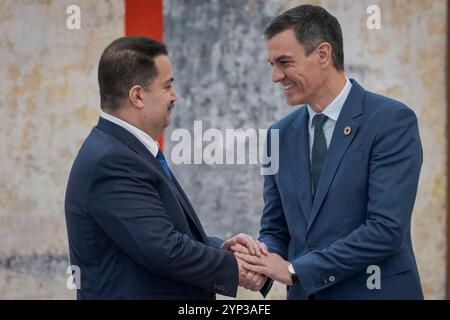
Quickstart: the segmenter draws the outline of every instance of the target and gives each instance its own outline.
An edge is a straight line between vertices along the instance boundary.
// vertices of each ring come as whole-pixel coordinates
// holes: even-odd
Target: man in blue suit
[[[259,242],[242,233],[224,242],[220,239],[207,237],[197,216],[186,195],[171,171],[156,141],[169,122],[176,96],[172,86],[173,77],[166,47],[160,42],[144,37],[125,37],[113,41],[104,51],[99,63],[98,75],[102,111],[100,119],[83,144],[74,162],[68,182],[65,201],[65,209],[70,251],[70,263],[79,267],[80,274],[74,275],[74,279],[79,279],[77,294],[78,299],[213,299],[216,293],[235,297],[238,284],[248,289],[259,290],[266,281],[266,277],[243,269],[242,262],[229,251],[230,247],[239,243],[256,255],[267,254]]]
[[[367,91],[354,80],[345,77],[342,33],[338,20],[319,6],[302,5],[285,12],[273,20],[265,30],[269,61],[272,66],[272,80],[282,85],[287,102],[291,106],[306,104],[272,126],[279,131],[279,169],[276,174],[265,176],[264,191],[265,205],[261,223],[260,240],[268,246],[270,254],[259,258],[244,254],[246,250],[237,245],[232,247],[238,257],[246,261],[245,268],[262,273],[273,279],[288,285],[287,299],[423,299],[422,291],[411,239],[411,216],[414,205],[422,161],[422,150],[415,113],[402,103]],[[274,146],[269,144],[271,152],[276,152]]]

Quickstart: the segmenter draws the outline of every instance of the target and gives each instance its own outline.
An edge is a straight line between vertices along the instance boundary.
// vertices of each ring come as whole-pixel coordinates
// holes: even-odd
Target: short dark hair
[[[323,8],[319,6],[307,5],[300,5],[287,11],[273,19],[265,29],[264,34],[267,40],[269,40],[276,35],[288,29],[293,29],[296,35],[297,41],[303,45],[305,49],[306,55],[311,54],[322,42],[328,42],[332,48],[332,56],[333,64],[336,70],[340,71],[344,71],[344,62],[343,39],[341,27],[337,19]]]
[[[98,73],[98,77],[102,110],[117,111],[122,107],[124,101],[127,97],[130,88],[135,85],[140,85],[145,88],[149,87],[154,79],[159,74],[154,59],[161,55],[169,55],[166,46],[162,43],[156,40],[146,37],[129,36],[119,38],[113,41],[104,51],[99,62]]]

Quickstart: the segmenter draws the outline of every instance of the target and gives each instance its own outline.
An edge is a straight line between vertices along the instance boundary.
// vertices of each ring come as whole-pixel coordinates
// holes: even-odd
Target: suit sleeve
[[[210,246],[215,248],[220,249],[224,241],[225,240],[215,237],[208,237],[209,243]]]
[[[265,204],[261,220],[261,227],[259,240],[266,244],[270,252],[277,253],[285,259],[287,258],[287,252],[289,240],[290,237],[281,202],[280,197],[275,179],[273,175],[264,176],[264,200]]]
[[[264,207],[261,220],[261,226],[259,240],[267,245],[269,252],[273,252],[278,254],[285,259],[287,259],[288,246],[290,237],[285,218],[277,183],[274,175],[264,175],[264,185],[263,194],[265,206]],[[260,293],[266,296],[272,287],[273,281],[269,278]],[[267,151],[268,155],[271,155],[271,144],[270,135],[267,136]]]
[[[92,216],[101,227],[122,250],[138,263],[144,266],[151,272],[174,280],[183,282],[225,295],[235,296],[237,292],[238,276],[238,268],[236,260],[230,252],[219,250],[191,239],[186,235],[176,231],[162,203],[156,190],[150,181],[146,181],[141,173],[145,172],[145,168],[140,168],[136,160],[120,152],[114,152],[104,157],[98,162],[94,179],[90,187],[89,210]]]
[[[367,216],[365,224],[360,226],[347,236],[333,243],[325,249],[314,251],[301,257],[292,263],[300,281],[300,285],[306,295],[312,294],[355,274],[368,265],[378,263],[401,249],[410,231],[411,216],[415,200],[422,161],[422,150],[416,117],[412,110],[404,107],[394,109],[383,121],[372,146],[369,171]]]

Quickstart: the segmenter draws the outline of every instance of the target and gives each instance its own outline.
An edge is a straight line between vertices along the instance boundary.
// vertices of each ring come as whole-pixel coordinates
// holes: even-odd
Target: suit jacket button
[[[334,276],[330,276],[329,279],[330,282],[334,282],[335,281],[335,277]]]
[[[225,292],[225,286],[216,284],[213,284],[213,290],[218,293],[222,293]]]

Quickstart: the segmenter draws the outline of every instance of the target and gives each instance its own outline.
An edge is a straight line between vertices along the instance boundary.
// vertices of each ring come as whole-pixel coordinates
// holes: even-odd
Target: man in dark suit
[[[207,237],[195,212],[179,183],[169,168],[156,140],[169,123],[176,96],[172,86],[173,77],[166,47],[160,42],[144,37],[125,37],[113,41],[104,51],[99,63],[98,75],[102,113],[97,126],[93,129],[83,144],[74,162],[68,182],[65,201],[65,209],[70,251],[70,262],[80,269],[77,297],[81,299],[213,299],[216,293],[235,297],[238,284],[253,290],[259,290],[265,282],[265,276],[243,270],[240,262],[229,250],[231,246],[240,243],[257,255],[266,254],[265,247],[247,235],[240,234],[224,242],[220,239]]]
[[[260,273],[288,285],[287,299],[423,299],[422,291],[410,234],[411,216],[414,206],[422,160],[422,151],[416,116],[413,111],[400,102],[366,91],[354,80],[347,79],[344,73],[344,58],[341,28],[337,19],[319,6],[303,5],[287,11],[273,20],[265,31],[269,61],[272,66],[272,80],[282,85],[287,102],[291,106],[306,104],[272,126],[279,131],[279,145],[269,144],[271,153],[279,150],[279,171],[265,177],[264,192],[265,205],[262,217],[260,238],[269,248],[269,255],[260,258],[246,255],[240,245],[233,246],[237,256],[246,261],[245,268]]]

